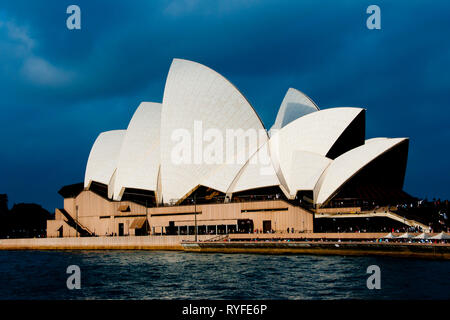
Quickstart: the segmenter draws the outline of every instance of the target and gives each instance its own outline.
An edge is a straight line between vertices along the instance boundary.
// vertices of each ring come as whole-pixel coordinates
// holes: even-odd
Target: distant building
[[[20,203],[18,204],[14,204],[12,208],[8,212],[8,208],[6,205],[6,211],[4,210],[5,206],[3,204],[2,207],[0,221],[0,238],[26,238],[45,237],[46,233],[47,221],[52,218],[52,215],[38,204],[28,203]],[[2,195],[1,199],[7,199],[6,195]]]
[[[273,127],[267,131],[254,109],[238,89],[222,76],[209,68],[191,61],[174,59],[168,74],[162,103],[142,102],[137,109],[126,130],[116,130],[100,133],[92,147],[87,164],[84,183],[65,186],[59,192],[64,198],[64,208],[56,210],[55,219],[48,222],[48,236],[104,235],[173,234],[192,234],[196,223],[199,233],[257,232],[312,232],[314,215],[321,212],[325,219],[328,214],[351,210],[361,212],[370,207],[390,205],[410,199],[402,190],[408,153],[408,138],[365,138],[365,109],[349,107],[320,109],[311,99],[296,89],[289,89],[282,103]],[[191,152],[180,156],[179,151],[187,146]],[[218,140],[222,149],[207,145]],[[221,161],[233,150],[230,162]],[[229,131],[233,133],[231,142],[227,139]],[[256,135],[257,139],[251,143],[250,138]]]
[[[0,194],[0,214],[3,214],[8,212],[8,198],[7,194]]]

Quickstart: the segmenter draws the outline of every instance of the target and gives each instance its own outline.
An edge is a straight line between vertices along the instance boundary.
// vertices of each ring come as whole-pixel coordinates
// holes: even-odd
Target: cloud
[[[21,72],[25,77],[35,84],[47,86],[62,86],[70,83],[73,78],[71,73],[60,69],[52,65],[48,62],[41,58],[37,57],[28,57],[24,62]]]
[[[230,13],[245,9],[258,5],[262,1],[254,0],[227,0],[209,1],[207,2],[199,0],[170,0],[166,6],[163,10],[164,13],[170,16],[178,17],[194,13],[203,15],[208,17],[221,15]]]
[[[18,42],[24,45],[27,50],[31,50],[32,47],[34,47],[34,40],[30,38],[26,29],[23,27],[17,25],[13,22],[9,21],[5,22],[0,21],[0,27],[4,27],[7,29],[7,33],[8,37],[12,40],[18,40]]]
[[[43,58],[35,55],[34,51],[38,42],[30,36],[28,29],[22,25],[18,25],[14,20],[2,20],[0,23],[0,47],[4,53],[1,58],[4,70],[6,71],[3,76],[0,76],[0,81],[4,82],[6,87],[15,87],[13,91],[6,90],[3,94],[10,95],[16,92],[21,95],[20,87],[26,91],[36,85],[42,87],[60,87],[68,84],[73,77],[74,74],[52,64]],[[10,66],[16,66],[11,69]]]
[[[443,183],[443,177],[450,179],[447,168],[441,161],[433,170],[442,172],[439,178],[430,173],[426,188],[419,182],[424,173],[423,163],[430,163],[432,158],[447,159],[450,155],[446,149],[448,135],[447,124],[449,100],[450,44],[447,40],[450,24],[447,13],[450,5],[444,1],[435,1],[432,6],[416,2],[379,0],[382,17],[382,30],[372,31],[366,28],[366,4],[355,1],[236,1],[187,1],[145,0],[110,2],[91,0],[77,0],[82,12],[82,30],[68,31],[65,22],[68,3],[48,0],[29,1],[17,0],[3,3],[0,17],[0,107],[5,125],[0,128],[0,141],[4,147],[0,159],[8,171],[0,173],[0,191],[9,192],[9,186],[16,186],[10,199],[19,199],[30,180],[17,163],[28,167],[26,173],[33,172],[33,182],[46,181],[47,170],[56,170],[52,182],[43,187],[37,182],[33,199],[43,199],[49,208],[58,204],[57,188],[59,183],[82,181],[85,161],[91,144],[100,131],[124,127],[140,101],[161,101],[166,77],[171,60],[176,57],[198,61],[223,74],[244,93],[260,115],[267,127],[272,125],[278,108],[288,87],[295,87],[306,93],[322,107],[348,106],[367,107],[367,136],[408,136],[412,137],[405,189],[415,195],[434,193],[441,197],[450,193],[450,187]],[[38,155],[40,161],[28,161],[29,154]],[[429,141],[439,147],[429,153]]]

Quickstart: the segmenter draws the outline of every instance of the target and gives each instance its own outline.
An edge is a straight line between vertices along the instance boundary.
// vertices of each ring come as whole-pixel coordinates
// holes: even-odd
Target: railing
[[[68,221],[66,222],[78,232],[82,235],[92,236],[93,234],[93,232],[83,225],[76,219],[71,215],[64,209],[58,209],[66,218]],[[72,225],[75,224],[75,226]]]
[[[216,235],[216,236],[209,239],[207,241],[217,242],[218,241],[222,241],[228,238],[230,236],[227,234],[219,234],[221,235]]]
[[[155,196],[149,195],[139,195],[142,199],[128,199],[123,201],[128,201],[136,203],[145,206],[170,207],[175,206],[196,204],[198,205],[203,204],[228,203],[245,202],[249,202],[274,200],[283,200],[287,202],[291,202],[281,193],[276,194],[256,195],[246,195],[234,196],[230,198],[227,196],[215,196],[195,197],[191,196],[186,198],[180,199],[170,199],[168,203],[155,204]],[[148,200],[144,200],[143,198],[148,198]]]
[[[425,230],[429,228],[430,227],[414,218],[412,220],[411,217],[408,217],[408,218],[397,213],[391,212],[393,211],[389,211],[386,213],[392,217],[390,218],[395,217],[394,219],[398,221],[413,227],[419,227]]]

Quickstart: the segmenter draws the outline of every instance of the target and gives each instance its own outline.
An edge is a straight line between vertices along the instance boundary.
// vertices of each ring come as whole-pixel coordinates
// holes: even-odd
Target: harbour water
[[[419,299],[450,299],[450,262],[444,261],[380,257],[326,256],[302,255],[212,254],[153,251],[106,251],[0,251],[0,299],[386,299],[390,300]],[[78,265],[81,271],[81,290],[69,290],[66,285],[66,280],[70,275],[65,272],[69,265]],[[381,290],[368,290],[366,283],[369,276],[366,272],[369,265],[378,265],[381,271]]]

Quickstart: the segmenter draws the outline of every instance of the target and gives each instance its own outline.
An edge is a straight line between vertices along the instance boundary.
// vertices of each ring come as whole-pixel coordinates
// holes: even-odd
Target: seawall
[[[138,250],[183,250],[181,243],[184,241],[194,241],[194,235],[166,236],[135,236],[113,237],[75,237],[53,238],[2,239],[0,239],[0,250],[67,250],[113,249],[125,250],[123,249]],[[365,239],[369,240],[379,238],[385,235],[380,233],[350,233],[346,234],[342,233],[304,233],[300,234],[230,234],[229,238],[233,240],[239,240],[241,241],[250,239],[269,240],[286,237],[297,240],[306,239],[341,239],[345,240],[356,239]],[[198,235],[198,241],[206,241],[219,237],[215,235]]]
[[[386,243],[364,242],[338,242],[334,241],[326,242],[288,242],[284,241],[276,242],[268,242],[264,241],[258,242],[251,242],[243,241],[235,242],[186,242],[182,244],[185,250],[190,252],[219,253],[249,253],[272,254],[306,254],[329,255],[348,255],[359,256],[376,255],[396,257],[437,259],[450,260],[450,244],[433,244],[411,243]]]
[[[327,233],[329,234],[301,234],[297,235],[279,234],[265,234],[253,235],[233,234],[229,236],[229,241],[210,241],[218,236],[206,235],[199,235],[197,244],[193,235],[167,236],[142,236],[108,237],[39,238],[27,239],[0,239],[0,250],[169,250],[199,252],[245,253],[284,254],[350,255],[379,255],[401,257],[408,257],[450,260],[450,244],[404,243],[380,243],[371,241],[385,235],[376,233],[357,234],[353,233],[349,234]],[[288,238],[289,242],[281,238]],[[343,241],[335,241],[339,238]]]
[[[90,237],[50,238],[16,239],[0,239],[0,250],[103,250],[107,249],[118,250],[183,250],[181,243],[188,240],[194,240],[194,236],[138,236],[116,237]],[[197,236],[200,241],[211,239],[211,236]]]

